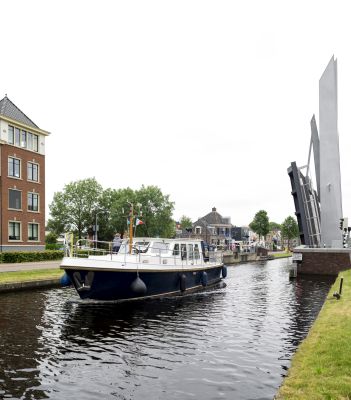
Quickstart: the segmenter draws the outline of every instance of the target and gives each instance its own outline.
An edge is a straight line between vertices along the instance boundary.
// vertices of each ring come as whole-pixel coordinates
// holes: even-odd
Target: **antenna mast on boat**
[[[133,236],[133,221],[134,211],[134,207],[133,203],[130,203],[130,211],[129,228],[129,254],[132,254]]]
[[[138,203],[136,205],[136,210],[135,212],[134,204],[127,201],[130,206],[129,215],[129,220],[127,220],[127,225],[129,222],[129,251],[130,255],[132,253],[133,237],[133,226],[134,220],[135,218],[135,223],[134,236],[136,236],[136,229],[137,225],[142,224],[143,224],[143,221],[139,219],[139,217],[141,218],[142,217],[142,213],[141,208],[142,204]]]

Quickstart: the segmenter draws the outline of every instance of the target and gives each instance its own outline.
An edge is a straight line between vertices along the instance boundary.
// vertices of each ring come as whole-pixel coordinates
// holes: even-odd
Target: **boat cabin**
[[[148,238],[133,238],[132,254],[144,254],[148,256],[153,256],[169,258],[174,258],[182,260],[201,260],[201,254],[205,262],[208,257],[203,241],[199,240],[184,239],[170,239]],[[118,254],[129,254],[129,239],[123,240],[123,241]]]

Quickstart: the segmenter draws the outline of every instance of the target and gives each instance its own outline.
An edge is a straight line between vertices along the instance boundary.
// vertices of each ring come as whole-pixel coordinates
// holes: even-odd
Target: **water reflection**
[[[229,398],[242,399],[271,399],[279,386],[289,364],[289,360],[299,341],[305,336],[329,289],[331,281],[308,278],[289,281],[287,260],[277,260],[262,264],[248,264],[230,267],[226,287],[183,297],[122,304],[85,303],[79,300],[72,289],[62,289],[2,295],[0,313],[0,396],[17,399],[66,399],[72,397],[83,399],[109,398],[126,399],[184,399],[201,397],[205,399]]]
[[[43,314],[45,303],[45,295],[39,292],[36,293],[34,298],[31,292],[25,292],[21,293],[12,293],[0,296],[0,397],[7,397],[22,398],[29,388],[35,399],[46,398],[45,394],[36,390],[40,383],[36,353],[41,332],[38,328]]]
[[[152,331],[152,334],[160,335],[169,327],[186,327],[189,319],[193,320],[194,325],[200,328],[199,317],[205,313],[206,317],[214,311],[215,304],[227,293],[222,290],[202,292],[201,294],[187,296],[176,298],[167,298],[156,300],[149,300],[141,302],[132,302],[118,304],[77,301],[67,302],[64,310],[67,316],[66,320],[61,333],[63,339],[71,340],[77,336],[81,337],[82,335],[87,338],[98,336],[106,337],[112,333],[117,334],[121,337],[127,336],[132,331],[143,330],[143,334]],[[84,332],[82,332],[82,321],[84,321]]]

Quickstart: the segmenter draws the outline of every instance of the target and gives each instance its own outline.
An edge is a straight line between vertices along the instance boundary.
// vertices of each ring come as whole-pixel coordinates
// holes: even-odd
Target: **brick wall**
[[[297,263],[297,273],[301,274],[338,275],[339,272],[351,268],[350,255],[350,250],[346,249],[300,249],[294,249],[294,253],[302,253],[302,261]]]
[[[18,246],[23,246],[29,250],[31,246],[37,247],[45,244],[45,157],[37,153],[6,144],[1,144],[1,214],[2,218],[1,225],[1,232],[2,244],[8,248],[13,245],[18,251]],[[9,209],[8,190],[10,188],[16,189],[22,191],[22,210],[15,210]],[[22,241],[8,241],[8,220],[21,222],[22,230]],[[21,160],[21,179],[8,177],[8,156],[17,158]],[[27,211],[27,192],[34,192],[39,194],[39,212]],[[39,182],[27,181],[27,161],[39,164]],[[39,241],[28,241],[28,223],[33,222],[39,224]]]

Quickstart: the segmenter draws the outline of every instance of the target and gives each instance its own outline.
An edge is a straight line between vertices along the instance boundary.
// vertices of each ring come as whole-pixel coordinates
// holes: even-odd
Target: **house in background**
[[[45,139],[49,132],[42,130],[30,119],[6,96],[0,101],[0,215],[0,239],[1,251],[29,251],[45,249]]]
[[[248,242],[250,237],[250,231],[249,227],[239,227],[233,226],[231,232],[232,239],[236,241]]]
[[[199,219],[193,223],[192,232],[191,236],[193,237],[200,238],[209,244],[220,246],[228,246],[231,242],[231,233],[232,225],[229,217],[222,217],[217,211],[215,206],[210,213]]]

